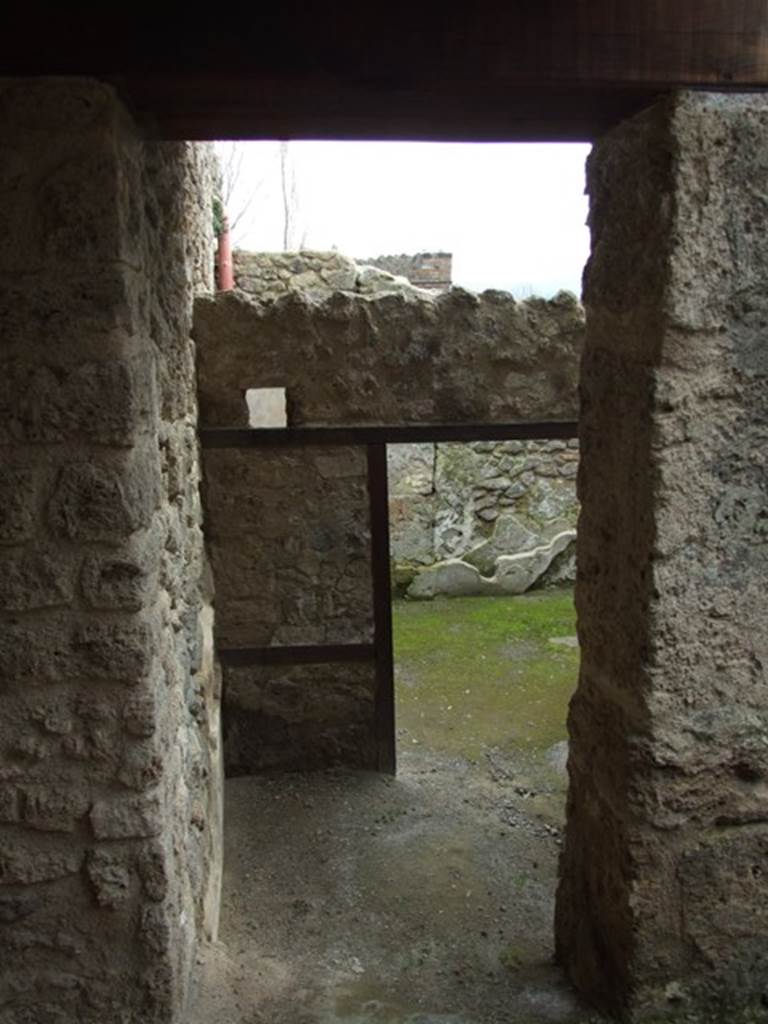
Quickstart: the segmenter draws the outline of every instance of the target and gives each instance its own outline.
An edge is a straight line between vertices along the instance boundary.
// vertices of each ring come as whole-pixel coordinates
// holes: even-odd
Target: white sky
[[[336,249],[355,258],[439,250],[453,252],[453,282],[476,291],[492,287],[512,291],[518,298],[533,294],[550,296],[563,287],[580,295],[582,270],[588,254],[587,203],[584,193],[584,163],[590,147],[583,144],[503,144],[327,142],[290,142],[288,168],[295,181],[297,212],[288,248]],[[235,143],[242,158],[236,189],[228,206],[233,219],[250,195],[251,203],[234,232],[234,243],[241,248],[271,251],[283,248],[283,211],[280,180],[280,148],[278,142]],[[231,144],[219,144],[220,156],[231,152]]]

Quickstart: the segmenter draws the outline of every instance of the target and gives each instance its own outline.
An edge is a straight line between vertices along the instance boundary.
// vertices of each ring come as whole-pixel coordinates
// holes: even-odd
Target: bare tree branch
[[[266,204],[280,203],[282,248],[286,251],[305,245],[307,232],[301,233],[299,184],[295,158],[288,141],[281,141],[257,164],[251,159],[247,143],[238,142],[216,143],[220,166],[219,193],[222,205],[228,216],[233,245],[237,246],[240,240],[247,237],[252,242],[253,237],[268,233],[252,229],[274,223],[274,211],[270,211]],[[258,167],[258,174],[253,174],[253,166]]]
[[[304,246],[307,232],[305,228],[299,240],[297,234],[299,223],[299,194],[296,168],[290,150],[288,141],[281,141],[280,146],[280,166],[281,188],[283,207],[283,250],[287,251]]]
[[[288,142],[283,140],[280,144],[280,166],[281,188],[283,204],[283,250],[287,252],[289,238],[291,206],[290,207],[288,176],[289,171],[288,162]]]
[[[244,228],[250,220],[254,200],[267,181],[267,172],[263,173],[245,188],[243,177],[243,163],[245,155],[245,144],[240,142],[219,143],[218,148],[221,170],[221,198],[228,217],[230,230],[234,239],[237,227]]]

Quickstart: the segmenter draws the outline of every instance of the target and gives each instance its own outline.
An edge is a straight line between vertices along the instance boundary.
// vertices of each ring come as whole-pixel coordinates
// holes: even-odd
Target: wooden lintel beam
[[[274,428],[203,428],[198,431],[202,447],[206,449],[274,447],[278,446],[299,447],[310,445],[351,445],[478,441],[571,439],[579,437],[577,421],[520,421],[511,423],[390,425],[376,426],[359,425]]]
[[[227,19],[178,18],[176,11],[156,10],[151,20],[92,11],[52,10],[41,20],[33,8],[13,7],[5,17],[0,45],[0,67],[5,75],[70,74],[97,76],[113,83],[149,133],[165,138],[450,138],[458,140],[589,138],[664,92],[681,87],[760,89],[768,87],[768,7],[764,0],[683,0],[628,3],[624,0],[500,0],[472,5],[411,5],[406,12],[340,3],[332,7],[285,2],[263,14],[257,7]]]

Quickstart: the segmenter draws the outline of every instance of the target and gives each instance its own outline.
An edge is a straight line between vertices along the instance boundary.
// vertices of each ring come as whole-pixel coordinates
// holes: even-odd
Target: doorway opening
[[[559,748],[549,753],[558,762],[565,743],[565,710],[578,674],[578,652],[573,601],[576,567],[576,526],[579,513],[575,482],[578,459],[577,439],[495,440],[390,446],[388,455],[390,531],[394,604],[395,669],[400,747],[433,744],[443,751],[475,759],[489,755],[489,751]]]
[[[227,514],[243,510],[243,530],[229,522],[230,554],[214,551],[214,577],[232,556],[256,571],[253,587],[216,585],[226,701],[247,694],[252,721],[267,725],[229,780],[221,957],[211,967],[226,977],[226,997],[256,1008],[269,1020],[296,1019],[339,1021],[461,1020],[482,1004],[484,1024],[511,1012],[572,1020],[579,1010],[551,960],[551,906],[559,826],[516,805],[541,797],[497,742],[477,774],[480,753],[446,752],[443,774],[423,763],[394,777],[352,770],[342,758],[317,771],[248,773],[248,756],[268,743],[298,758],[312,745],[316,769],[325,751],[333,749],[361,678],[373,680],[375,759],[363,765],[393,771],[395,750],[386,446],[395,443],[562,441],[566,449],[577,428],[564,412],[571,397],[547,407],[549,365],[538,367],[535,388],[524,355],[492,352],[502,316],[515,323],[520,353],[533,324],[559,316],[558,298],[521,303],[494,291],[477,298],[460,289],[441,298],[425,297],[384,271],[355,273],[353,289],[325,279],[343,270],[312,254],[296,253],[292,271],[305,285],[258,297],[255,306],[228,304],[239,321],[235,339],[259,337],[258,386],[285,386],[292,421],[280,429],[218,420],[201,431],[207,461],[230,445],[243,450],[221,470],[208,461],[208,520],[216,548],[222,521],[209,485],[227,489]],[[207,409],[218,415],[215,387],[251,387],[254,378],[213,382],[215,345],[227,345],[226,318],[211,301],[197,334]],[[483,343],[467,346],[476,365],[463,373],[460,350],[448,351],[443,339],[460,324]],[[357,598],[362,618],[346,628],[336,612]],[[336,581],[326,601],[317,568],[327,561]],[[382,342],[390,309],[404,316],[394,330],[391,350]],[[556,326],[554,353],[575,344],[573,333]],[[346,363],[333,364],[336,328],[343,332]],[[512,416],[503,403],[505,387],[523,393]],[[510,857],[509,835],[516,829],[526,846]],[[279,555],[279,570],[260,560],[271,544]],[[291,617],[274,623],[268,618],[276,600]],[[231,493],[237,479],[260,485],[249,493]],[[357,553],[338,570],[335,557],[341,549]],[[356,359],[383,358],[360,374]],[[257,620],[262,633],[256,642],[244,633]],[[360,543],[359,514],[367,521],[367,544]],[[240,356],[235,353],[223,369],[234,374]],[[363,573],[370,581],[368,596],[357,588]],[[554,636],[572,636],[572,625],[561,625]],[[530,943],[535,916],[541,939]],[[570,378],[564,362],[553,378]],[[575,391],[575,371],[562,393]],[[504,564],[508,578],[523,567]],[[259,550],[251,557],[249,530]],[[509,790],[498,799],[492,785]],[[491,393],[489,403],[472,387]]]

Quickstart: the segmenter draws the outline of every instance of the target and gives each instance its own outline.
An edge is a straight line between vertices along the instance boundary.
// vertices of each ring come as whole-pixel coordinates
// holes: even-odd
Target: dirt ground
[[[516,743],[475,748],[471,756],[413,741],[424,705],[411,717],[405,707],[409,688],[419,687],[417,666],[406,659],[401,667],[407,685],[399,687],[404,703],[398,738],[399,764],[397,778],[343,770],[228,780],[226,787],[225,871],[220,941],[201,954],[199,987],[190,1024],[582,1024],[590,1019],[553,962],[553,910],[565,791],[566,744],[562,738],[545,748]],[[442,694],[442,707],[453,707],[457,696]]]
[[[586,1016],[552,961],[552,913],[561,822],[550,794],[536,792],[530,776],[505,758],[478,765],[425,752],[404,754],[397,779],[365,773],[334,772],[229,780],[227,787],[224,901],[220,942],[204,955],[194,1024],[493,1024],[584,1021]]]

